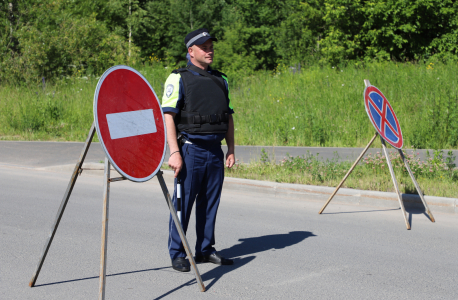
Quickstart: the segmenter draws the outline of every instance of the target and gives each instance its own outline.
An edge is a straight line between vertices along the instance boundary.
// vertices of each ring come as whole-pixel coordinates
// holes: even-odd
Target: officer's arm
[[[169,112],[164,113],[164,114],[167,131],[167,140],[169,147],[170,153],[171,155],[168,161],[168,165],[175,171],[174,177],[177,177],[182,167],[182,160],[178,145],[175,125],[174,121],[175,113]]]
[[[229,169],[230,168],[235,164],[235,152],[234,131],[234,124],[232,115],[229,115],[229,123],[228,130],[226,133],[225,138],[228,149],[226,156],[226,165]]]

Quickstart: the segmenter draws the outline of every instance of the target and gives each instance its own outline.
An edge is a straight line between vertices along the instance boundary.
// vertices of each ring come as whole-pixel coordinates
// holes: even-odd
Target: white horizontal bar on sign
[[[118,113],[110,114],[106,115],[108,125],[111,139],[116,139],[141,135],[153,133],[157,132],[156,126],[154,118],[154,114],[152,109],[148,109],[146,110],[142,110]]]

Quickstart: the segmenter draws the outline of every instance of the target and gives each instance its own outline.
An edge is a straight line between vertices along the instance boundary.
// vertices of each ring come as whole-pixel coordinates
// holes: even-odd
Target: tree
[[[2,57],[0,75],[0,81],[26,82],[37,81],[44,77],[48,79],[76,74],[99,74],[111,65],[128,62],[128,45],[124,39],[110,31],[103,22],[97,20],[95,12],[88,16],[84,13],[75,13],[69,1],[61,0],[51,1],[39,1],[21,2],[22,6],[19,6],[20,18],[17,30],[13,32],[13,36],[17,41],[17,51],[11,51]],[[138,57],[138,50],[134,45],[131,63]]]

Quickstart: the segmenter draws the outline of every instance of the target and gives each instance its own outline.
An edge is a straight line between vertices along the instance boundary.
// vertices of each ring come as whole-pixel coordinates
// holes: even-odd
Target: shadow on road
[[[426,216],[427,219],[431,221],[431,219],[427,213],[426,212],[425,208],[413,207],[405,206],[406,212],[408,215],[408,223],[409,221],[411,228],[412,226],[412,216],[415,214],[422,215]]]
[[[394,208],[392,209],[386,209],[372,210],[358,211],[340,212],[325,213],[325,212],[322,213],[323,215],[328,214],[340,214],[355,213],[359,213],[376,212],[380,212],[398,210],[401,208]]]
[[[229,248],[218,251],[222,256],[234,259],[234,265],[228,266],[218,266],[202,275],[202,281],[212,281],[206,285],[206,290],[210,289],[223,275],[242,267],[256,258],[254,254],[273,249],[282,249],[299,243],[306,239],[317,235],[307,231],[293,231],[285,234],[275,234],[249,238],[239,239],[240,244],[237,244]],[[91,276],[93,277],[88,277],[35,285],[35,287],[40,287],[58,284],[67,283],[85,280],[98,279],[100,276]],[[126,272],[111,274],[107,275],[107,277],[152,271],[157,271],[172,268],[170,267],[162,267],[156,268]],[[185,283],[154,299],[161,299],[184,287],[196,284],[196,280],[193,279]],[[240,258],[240,256],[245,256],[250,254],[250,256]]]
[[[286,234],[279,234],[267,235],[258,237],[254,237],[242,239],[238,239],[241,243],[233,246],[229,248],[219,251],[222,256],[229,257],[234,257],[247,255],[261,252],[272,249],[281,249],[297,244],[301,242],[305,239],[312,236],[317,236],[312,233],[307,231],[293,231]]]
[[[98,276],[91,276],[93,277],[89,277],[74,279],[63,281],[48,283],[36,285],[33,287],[39,287],[52,285],[66,283],[74,282],[78,281],[94,279],[98,279],[100,277]],[[136,273],[152,271],[157,271],[159,270],[171,268],[172,267],[162,267],[158,268],[154,268],[142,270],[133,271],[117,273],[113,274],[106,275],[107,277],[114,276],[131,274]]]
[[[408,215],[408,221],[412,228],[412,215],[417,214],[421,214],[425,215],[428,219],[429,220],[431,220],[429,216],[426,212],[424,207],[420,208],[417,206],[413,207],[405,204],[404,202],[406,212]],[[357,211],[341,212],[323,213],[323,215],[326,214],[339,214],[358,213],[379,212],[384,212],[388,211],[401,210],[401,208],[394,208],[392,209],[385,209],[373,210]]]
[[[205,281],[212,280],[209,284],[205,285],[207,290],[211,288],[216,282],[226,274],[243,266],[254,260],[256,256],[250,254],[254,254],[273,249],[282,249],[299,243],[306,239],[306,238],[316,236],[312,233],[307,231],[294,231],[284,234],[276,234],[242,239],[238,239],[241,243],[220,251],[219,252],[223,257],[232,258],[234,259],[234,265],[228,266],[218,266],[202,275],[202,280]],[[196,283],[196,279],[193,279],[154,299],[159,300],[186,286],[192,285]],[[239,258],[236,257],[250,255],[250,256]]]

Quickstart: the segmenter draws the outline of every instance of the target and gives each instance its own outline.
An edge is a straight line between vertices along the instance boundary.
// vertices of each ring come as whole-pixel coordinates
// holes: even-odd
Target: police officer
[[[234,127],[232,115],[233,111],[230,99],[228,84],[226,75],[210,68],[214,55],[213,42],[218,40],[211,36],[206,28],[201,28],[190,33],[184,38],[190,59],[186,68],[174,70],[166,81],[162,104],[167,130],[167,139],[170,151],[169,166],[174,170],[175,182],[174,204],[177,208],[177,175],[181,183],[181,199],[182,217],[181,221],[185,234],[187,230],[193,204],[196,202],[196,241],[195,258],[196,262],[210,262],[220,265],[229,265],[234,264],[232,260],[220,256],[214,247],[215,241],[215,225],[224,177],[224,164],[230,168],[235,164],[234,148]],[[173,220],[170,217],[168,246],[173,268],[178,271],[185,272],[190,272],[190,265]],[[228,149],[225,160],[221,146],[221,142],[225,138]]]

